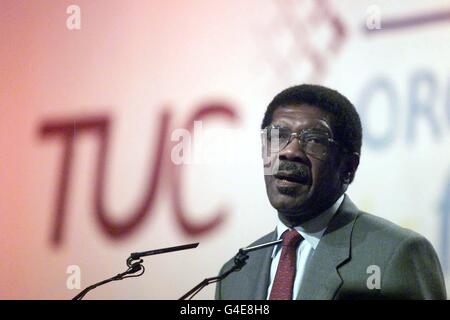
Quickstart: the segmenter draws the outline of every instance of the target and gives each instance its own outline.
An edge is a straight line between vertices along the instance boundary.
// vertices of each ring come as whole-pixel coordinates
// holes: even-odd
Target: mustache
[[[289,161],[280,161],[279,164],[278,168],[278,172],[273,173],[277,176],[277,173],[284,173],[294,177],[296,177],[303,180],[308,180],[310,177],[310,171],[308,167],[306,165],[295,162]]]

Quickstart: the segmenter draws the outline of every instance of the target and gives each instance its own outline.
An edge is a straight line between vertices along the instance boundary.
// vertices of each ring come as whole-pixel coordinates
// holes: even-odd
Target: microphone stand
[[[248,253],[257,250],[276,245],[282,242],[284,240],[278,240],[251,247],[241,248],[235,256],[234,259],[234,265],[228,270],[218,276],[207,278],[205,279],[181,297],[180,296],[179,300],[190,300],[205,287],[210,284],[220,282],[233,272],[240,271],[242,267],[246,264],[246,260],[249,258]]]
[[[141,264],[143,261],[141,258],[140,262],[138,262],[129,267],[125,272],[121,273],[118,274],[108,279],[101,281],[86,288],[73,298],[72,300],[82,300],[83,297],[90,291],[96,288],[97,287],[110,282],[115,281],[123,280],[123,279],[131,277],[138,277],[145,273],[145,267]],[[135,275],[130,275],[140,271],[143,271],[139,274]]]
[[[128,269],[124,272],[118,274],[108,279],[101,281],[90,286],[86,288],[76,295],[72,300],[80,300],[90,291],[101,285],[114,281],[117,281],[132,277],[138,277],[144,274],[145,268],[142,264],[143,262],[142,257],[159,254],[170,252],[195,248],[200,244],[198,243],[191,244],[152,250],[143,252],[139,252],[131,253],[129,257],[126,262]],[[142,272],[136,275],[131,275],[140,271]]]

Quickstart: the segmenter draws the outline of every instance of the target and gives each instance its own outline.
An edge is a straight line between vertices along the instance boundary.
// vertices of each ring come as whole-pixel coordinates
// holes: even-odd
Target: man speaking
[[[315,85],[301,85],[286,89],[277,95],[268,106],[262,122],[262,141],[266,190],[271,205],[277,210],[278,222],[275,230],[251,244],[256,245],[280,239],[282,243],[275,247],[270,247],[249,253],[247,264],[238,272],[233,273],[216,286],[216,299],[271,299],[275,300],[306,299],[446,299],[446,291],[439,260],[431,244],[420,234],[396,225],[388,221],[359,210],[345,193],[349,184],[353,181],[359,163],[362,140],[362,128],[359,116],[351,102],[335,90]],[[222,268],[220,274],[232,267],[234,261],[230,260]]]

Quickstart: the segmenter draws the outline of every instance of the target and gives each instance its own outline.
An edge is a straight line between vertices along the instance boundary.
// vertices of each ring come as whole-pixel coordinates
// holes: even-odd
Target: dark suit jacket
[[[398,226],[386,220],[361,211],[345,196],[344,200],[328,227],[307,265],[298,296],[301,300],[312,299],[446,299],[444,279],[438,258],[431,244],[422,236],[415,232]],[[250,252],[247,264],[238,272],[234,272],[216,286],[216,299],[253,299],[262,300],[266,299],[269,283],[272,247]],[[276,230],[251,244],[255,245],[276,240]],[[234,260],[229,260],[220,271],[220,274],[232,267]],[[378,274],[380,280],[377,284],[375,278]]]

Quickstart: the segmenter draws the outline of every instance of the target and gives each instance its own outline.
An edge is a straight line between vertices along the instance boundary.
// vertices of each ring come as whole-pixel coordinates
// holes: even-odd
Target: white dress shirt
[[[301,285],[306,265],[317,247],[321,238],[325,231],[329,223],[341,204],[344,198],[343,194],[332,206],[314,218],[295,228],[304,239],[297,249],[296,272],[293,289],[293,299],[296,299]],[[269,299],[277,269],[281,253],[281,243],[274,248],[272,255],[272,259],[270,273],[270,283],[267,294],[267,299]],[[277,229],[277,239],[280,239],[282,234],[289,229],[281,220],[278,220]]]

